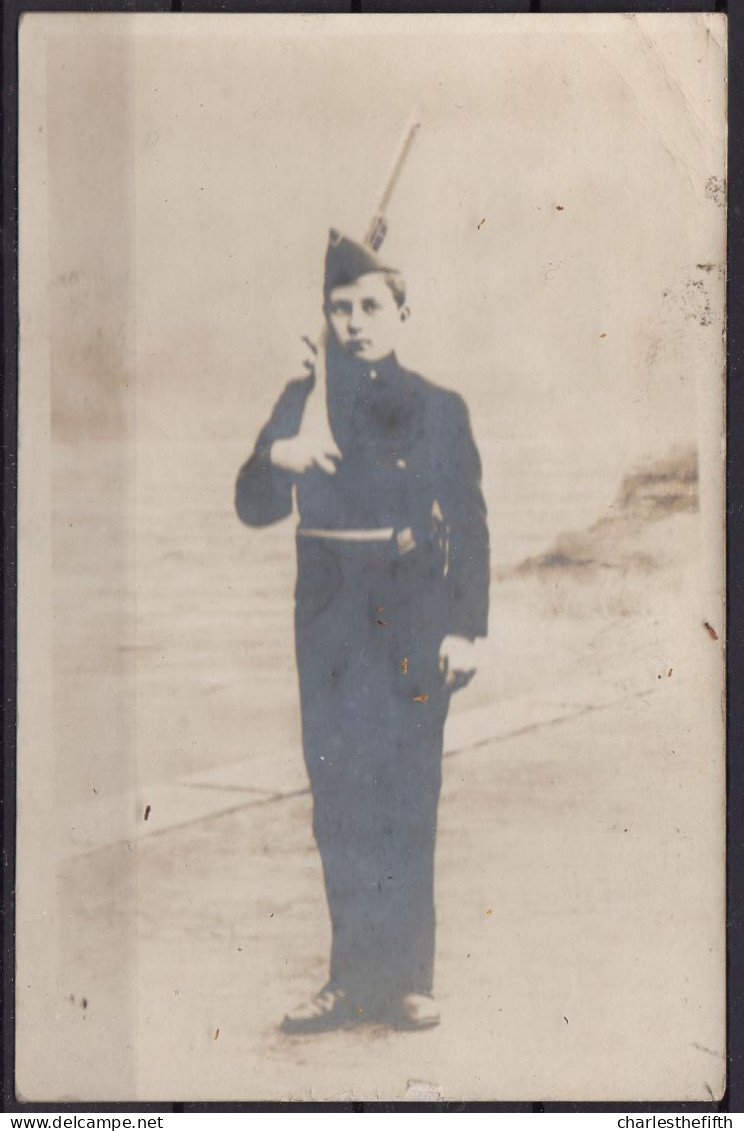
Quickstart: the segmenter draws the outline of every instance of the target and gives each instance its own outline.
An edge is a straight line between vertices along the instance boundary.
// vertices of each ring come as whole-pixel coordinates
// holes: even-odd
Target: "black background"
[[[399,5],[381,0],[306,0],[53,0],[0,0],[2,25],[2,103],[0,117],[3,175],[0,187],[2,211],[2,474],[3,631],[1,847],[2,855],[2,1099],[4,1111],[106,1112],[254,1111],[416,1112],[543,1112],[720,1113],[744,1111],[744,1001],[742,995],[744,951],[742,880],[744,873],[744,804],[741,757],[744,734],[744,697],[736,692],[744,686],[744,580],[742,568],[744,469],[744,392],[741,386],[744,345],[744,249],[740,224],[744,202],[744,135],[742,131],[742,95],[744,87],[744,2],[681,0],[674,3],[634,3],[615,0],[525,0],[515,3],[476,0],[468,4],[411,0]],[[16,568],[18,265],[17,131],[18,121],[18,20],[23,11],[222,12],[554,12],[729,12],[729,148],[727,404],[728,420],[727,488],[727,717],[728,816],[727,913],[728,1087],[722,1101],[706,1103],[616,1104],[548,1103],[535,1096],[532,1103],[369,1103],[203,1104],[174,1102],[161,1104],[23,1104],[16,1102],[14,1084],[14,936],[16,648]]]

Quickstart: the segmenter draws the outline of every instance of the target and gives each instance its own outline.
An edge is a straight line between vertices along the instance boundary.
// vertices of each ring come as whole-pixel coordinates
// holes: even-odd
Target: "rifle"
[[[336,449],[327,413],[327,357],[328,329],[325,321],[318,336],[313,366],[315,377],[315,385],[306,402],[299,431],[316,436],[320,445],[332,450]],[[386,215],[392,196],[420,126],[418,106],[416,107],[406,128],[381,194],[378,206],[367,229],[363,243],[376,253],[383,244],[388,229]]]

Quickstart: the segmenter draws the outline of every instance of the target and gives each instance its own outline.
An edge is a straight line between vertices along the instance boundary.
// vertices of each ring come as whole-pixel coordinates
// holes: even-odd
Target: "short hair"
[[[398,270],[390,268],[382,268],[369,274],[381,274],[384,281],[391,292],[399,309],[403,307],[406,303],[407,291],[406,282],[404,277]],[[340,283],[336,283],[324,291],[324,304],[328,303],[331,291],[346,284]]]
[[[407,292],[406,282],[403,276],[398,270],[387,269],[383,271],[384,280],[393,295],[397,306],[401,308],[405,305]]]

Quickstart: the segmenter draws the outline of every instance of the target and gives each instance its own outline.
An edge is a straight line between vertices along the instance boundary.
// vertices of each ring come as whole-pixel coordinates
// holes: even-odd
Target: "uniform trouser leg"
[[[371,1008],[400,993],[432,990],[435,925],[433,877],[437,811],[441,778],[442,737],[448,702],[436,661],[441,634],[435,601],[423,600],[419,563],[410,559],[403,569],[378,547],[328,547],[313,542],[300,548],[297,617],[297,652],[300,677],[305,755],[314,798],[314,830],[322,860],[332,928],[331,978],[359,996]],[[425,599],[431,571],[427,567],[423,592]]]
[[[409,992],[428,992],[432,989],[435,929],[434,894],[434,857],[439,776],[434,767],[426,776],[419,774],[415,789],[406,788],[406,783],[391,783],[388,789],[381,777],[360,795],[350,790],[329,800],[323,788],[316,788],[314,826],[323,864],[333,935],[330,976],[342,985],[351,986],[367,1000]]]

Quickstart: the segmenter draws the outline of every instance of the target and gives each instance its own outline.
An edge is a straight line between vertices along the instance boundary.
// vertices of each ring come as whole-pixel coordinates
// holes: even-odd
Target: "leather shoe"
[[[411,1030],[430,1029],[440,1024],[440,1014],[434,998],[430,994],[408,993],[401,999],[396,1024],[396,1028]]]
[[[351,1019],[352,1012],[350,1002],[344,990],[329,983],[308,1002],[304,1003],[285,1016],[281,1025],[282,1030],[286,1033],[296,1034],[324,1032],[341,1027]]]

